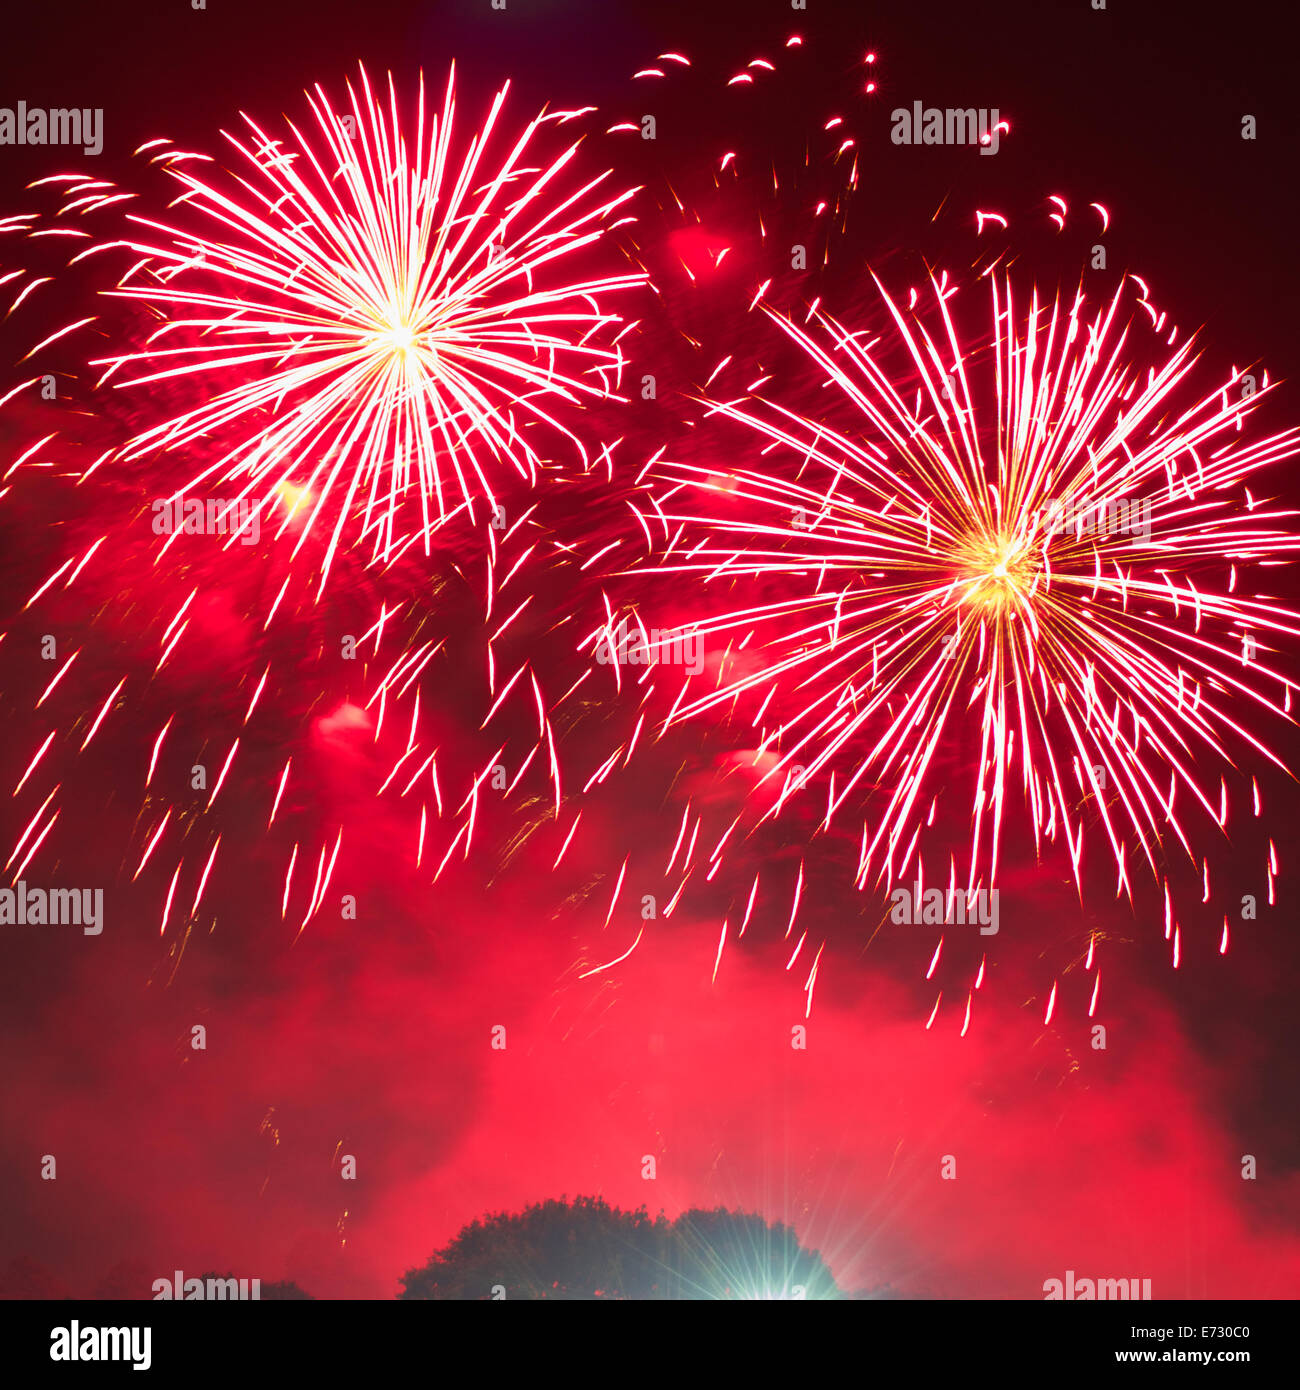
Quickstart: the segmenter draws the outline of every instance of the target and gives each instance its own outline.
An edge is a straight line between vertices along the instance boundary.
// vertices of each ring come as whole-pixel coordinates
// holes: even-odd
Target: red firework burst
[[[1166,889],[1166,842],[1178,842],[1195,862],[1180,799],[1222,828],[1228,819],[1227,763],[1234,740],[1281,764],[1249,727],[1254,713],[1289,714],[1293,683],[1276,667],[1271,643],[1300,631],[1298,616],[1275,601],[1238,595],[1243,571],[1286,562],[1300,547],[1288,512],[1254,496],[1261,470],[1298,452],[1300,431],[1254,440],[1238,432],[1269,391],[1236,369],[1210,394],[1186,394],[1197,356],[1190,341],[1143,367],[1134,360],[1124,291],[1092,310],[1082,293],[1017,314],[1009,282],[991,278],[992,351],[965,348],[953,322],[947,279],[935,281],[932,317],[905,311],[880,289],[908,365],[909,385],[881,365],[878,343],[818,313],[813,333],[767,313],[876,436],[869,441],[760,398],[714,405],[792,464],[729,471],[668,464],[664,519],[675,532],[662,573],[693,573],[715,588],[749,582],[755,599],[702,620],[690,630],[728,645],[708,693],[687,682],[670,723],[730,705],[752,709],[766,781],[778,788],[770,816],[815,784],[826,794],[826,825],[848,803],[866,804],[857,879],[892,883],[920,870],[940,791],[939,761],[975,720],[976,755],[961,793],[970,815],[969,886],[995,879],[1008,796],[1018,780],[1036,843],[1063,840],[1078,883],[1089,825],[1114,859],[1119,891],[1131,893],[1129,856],[1136,852]]]
[[[321,582],[339,544],[368,536],[376,554],[387,556],[411,534],[424,534],[458,508],[494,507],[500,467],[531,481],[543,458],[531,434],[559,436],[586,463],[586,448],[553,408],[611,396],[623,362],[612,331],[623,320],[601,308],[600,297],[639,284],[643,276],[572,273],[635,191],[603,192],[609,173],[572,185],[576,144],[537,158],[541,128],[575,113],[541,114],[494,156],[508,84],[499,91],[483,124],[467,140],[457,135],[454,69],[439,110],[427,114],[422,82],[414,119],[404,122],[391,78],[386,103],[375,97],[365,71],[340,112],[319,86],[307,97],[315,129],[276,139],[246,115],[247,135],[226,137],[239,165],[223,177],[209,173],[212,159],[154,140],[141,149],[176,184],[184,221],[130,215],[125,235],[100,242],[74,259],[110,249],[129,251],[133,263],[109,295],[139,305],[158,321],[144,348],[98,361],[117,386],[188,388],[203,399],[142,428],[117,452],[122,461],[160,460],[203,443],[218,456],[174,490],[173,497],[226,483],[270,518],[286,494],[308,509],[298,544],[322,521],[331,531]],[[126,196],[60,174],[65,211],[93,212]],[[398,520],[407,499],[418,501],[418,526]]]

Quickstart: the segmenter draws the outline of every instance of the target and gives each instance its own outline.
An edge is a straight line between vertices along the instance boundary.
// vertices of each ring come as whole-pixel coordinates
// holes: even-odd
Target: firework
[[[128,270],[104,293],[120,307],[109,331],[131,345],[98,363],[108,384],[79,444],[49,436],[19,454],[5,477],[21,471],[28,497],[57,494],[70,549],[41,566],[6,636],[24,646],[26,622],[82,631],[33,692],[35,738],[14,776],[25,803],[8,870],[57,852],[74,767],[89,768],[128,710],[148,737],[131,748],[144,798],[120,854],[126,878],[158,886],[162,934],[187,933],[241,853],[238,827],[253,818],[264,828],[281,918],[311,921],[376,806],[337,794],[341,766],[392,810],[416,870],[440,873],[452,855],[468,855],[474,830],[533,773],[550,779],[546,803],[558,817],[562,782],[546,674],[518,652],[551,551],[531,500],[498,505],[506,480],[533,481],[547,434],[574,449],[586,467],[611,466],[611,445],[587,447],[571,427],[573,406],[613,398],[623,359],[601,298],[644,278],[585,273],[631,192],[609,192],[607,174],[574,182],[576,144],[542,153],[548,128],[581,113],[544,114],[507,136],[502,88],[480,129],[459,134],[453,72],[439,110],[403,121],[392,81],[382,102],[364,74],[341,109],[315,88],[311,128],[276,140],[246,116],[233,173],[213,173],[213,160],[155,140],[142,148],[177,194],[167,220],[121,213],[137,196],[74,174],[41,179],[62,195],[59,218],[14,217],[0,226],[37,249],[68,246],[92,273],[107,253],[129,255]],[[459,739],[446,737],[449,662],[460,674],[481,662],[486,637],[486,691]],[[70,346],[95,318],[80,318],[40,341],[27,356]],[[50,279],[25,269],[11,273],[17,309]],[[328,606],[316,603],[331,572],[340,583]]]
[[[712,407],[764,442],[762,471],[665,464],[664,519],[675,532],[660,573],[693,573],[727,600],[692,629],[727,650],[706,694],[688,681],[668,723],[727,708],[751,711],[772,817],[798,796],[825,795],[825,826],[848,805],[865,809],[857,878],[891,884],[922,868],[941,786],[959,786],[971,820],[968,885],[995,880],[1008,807],[1018,782],[1036,848],[1062,842],[1081,890],[1085,842],[1098,837],[1116,866],[1117,890],[1132,895],[1131,859],[1138,855],[1167,890],[1167,853],[1176,843],[1196,862],[1185,824],[1194,813],[1226,827],[1231,743],[1282,764],[1251,729],[1257,714],[1288,714],[1293,684],[1273,662],[1273,642],[1297,632],[1297,615],[1275,602],[1238,595],[1244,573],[1288,560],[1300,544],[1288,527],[1294,515],[1254,496],[1259,472],[1300,448],[1297,430],[1253,441],[1242,428],[1271,387],[1236,369],[1209,395],[1188,393],[1197,354],[1171,330],[1150,367],[1136,362],[1125,286],[1097,308],[1082,293],[1047,304],[1034,292],[1021,318],[1008,280],[990,277],[993,338],[981,351],[964,348],[946,278],[931,281],[932,313],[904,310],[878,285],[894,333],[869,339],[814,311],[811,330],[765,310],[874,437],[806,418],[782,403],[753,397]],[[733,589],[748,582],[753,601],[737,604]],[[885,354],[903,351],[904,373]]]
[[[188,405],[159,412],[117,452],[123,463],[161,463],[200,444],[212,460],[173,490],[174,497],[223,484],[270,516],[287,492],[304,501],[297,545],[322,524],[330,532],[321,583],[339,545],[367,536],[376,555],[390,555],[411,533],[424,536],[458,509],[494,511],[503,475],[535,479],[542,437],[558,437],[588,463],[586,447],[555,410],[613,396],[623,360],[616,345],[601,345],[621,319],[601,309],[601,297],[640,283],[641,276],[572,273],[635,191],[602,192],[608,173],[571,187],[576,143],[551,156],[535,154],[542,127],[576,113],[541,114],[494,156],[508,84],[497,93],[483,126],[466,139],[457,134],[454,69],[438,112],[427,113],[422,82],[414,120],[404,124],[391,78],[386,103],[377,98],[364,71],[341,111],[319,86],[308,97],[313,126],[277,139],[245,115],[246,135],[227,136],[237,169],[217,176],[211,159],[154,140],[141,149],[169,177],[184,215],[167,222],[129,213],[127,234],[86,251],[125,250],[133,261],[109,296],[132,303],[158,321],[143,348],[101,360],[107,381],[136,390],[189,392]],[[97,210],[117,198],[64,179],[65,209]],[[412,525],[401,520],[405,501],[418,503]]]

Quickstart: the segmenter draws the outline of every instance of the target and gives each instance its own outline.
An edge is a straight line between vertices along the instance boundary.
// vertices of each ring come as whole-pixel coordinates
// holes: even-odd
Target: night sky
[[[0,926],[0,1294],[148,1295],[176,1269],[293,1280],[319,1298],[393,1298],[398,1280],[486,1211],[600,1194],[620,1207],[741,1207],[794,1226],[846,1288],[908,1297],[1041,1299],[1044,1281],[1067,1271],[1152,1280],[1158,1298],[1288,1298],[1300,1268],[1293,777],[1235,747],[1235,811],[1258,776],[1264,814],[1194,843],[1211,860],[1212,901],[1202,904],[1200,871],[1172,867],[1183,953],[1175,972],[1159,892],[1144,880],[1131,908],[1103,857],[1088,860],[1081,899],[1060,849],[1036,857],[1023,820],[1013,818],[997,936],[949,938],[941,969],[926,978],[939,933],[885,924],[887,895],[853,889],[858,828],[818,836],[819,805],[759,828],[746,825],[717,880],[637,938],[642,895],[666,895],[665,863],[688,805],[708,814],[710,843],[744,810],[752,776],[744,731],[725,719],[645,735],[588,796],[581,788],[615,750],[628,746],[639,698],[598,671],[555,721],[568,797],[557,825],[542,754],[516,790],[485,800],[466,851],[456,803],[500,743],[512,777],[536,732],[534,699],[523,683],[487,730],[484,641],[530,590],[496,660],[505,675],[527,660],[553,699],[582,675],[578,639],[600,620],[604,595],[636,595],[663,627],[688,620],[703,601],[692,579],[639,589],[609,557],[589,570],[581,559],[619,537],[637,543],[625,502],[655,450],[693,463],[729,462],[745,446],[693,400],[723,357],[761,368],[816,410],[817,380],[794,381],[790,358],[748,311],[761,280],[783,311],[821,294],[836,315],[874,314],[867,268],[907,284],[928,266],[969,277],[979,243],[974,209],[998,209],[1016,274],[1070,294],[1110,211],[1100,284],[1140,274],[1185,331],[1199,330],[1207,392],[1231,367],[1254,363],[1284,383],[1249,428],[1277,433],[1300,422],[1291,48],[1267,22],[1220,8],[724,3],[132,0],[123,6],[51,3],[8,16],[0,106],[102,107],[104,149],[0,148],[0,218],[54,206],[33,180],[87,169],[141,195],[139,210],[162,217],[161,182],[131,151],[158,136],[213,154],[241,110],[270,125],[304,115],[303,89],[340,90],[361,64],[440,94],[450,60],[457,68],[459,116],[470,127],[507,78],[513,124],[542,108],[596,107],[576,161],[586,177],[612,169],[638,219],[584,255],[583,271],[652,276],[610,304],[636,327],[623,339],[626,404],[604,401],[565,421],[610,466],[579,477],[559,450],[534,486],[506,479],[499,499],[512,520],[535,502],[538,549],[485,622],[483,526],[458,525],[381,573],[345,552],[321,601],[270,537],[224,552],[201,536],[158,560],[147,508],[175,463],[114,462],[75,484],[89,460],[185,397],[168,385],[151,394],[96,387],[87,359],[140,345],[145,328],[120,304],[47,356],[55,400],[17,396],[0,417],[0,472],[45,436],[58,436],[0,486],[0,787],[14,788],[51,730],[47,756],[21,794],[0,800],[0,849],[8,857],[57,782],[62,817],[26,873],[28,882],[103,886],[106,928],[93,938],[70,927]],[[369,693],[390,662],[343,663],[339,639],[403,602],[390,653],[443,641],[420,686],[450,813],[430,829],[419,868],[419,806],[378,789],[403,750],[410,693],[379,728]],[[0,269],[54,276],[0,327],[0,396],[31,375],[28,349],[71,320],[99,312],[95,266],[54,274],[51,247],[0,235]],[[894,106],[997,107],[1011,127],[994,158],[969,148],[913,148],[890,143]],[[811,226],[808,210],[844,184],[824,123],[838,113],[858,140],[858,187],[839,215]],[[720,925],[760,868],[769,886],[743,939],[717,959]],[[1288,768],[1300,739],[1286,722],[1236,711]],[[27,602],[67,559],[108,538],[74,586]],[[186,640],[156,673],[161,636],[192,589]],[[210,791],[234,738],[242,740],[228,780],[213,801],[189,785],[199,762]],[[691,58],[660,84],[631,81],[666,50]],[[307,910],[319,857],[342,845],[319,910]],[[1271,837],[1281,860],[1276,905],[1267,905],[1262,864]],[[216,836],[222,846],[199,910],[183,920]],[[1267,591],[1294,605],[1297,585],[1285,567],[1267,570]],[[1297,499],[1290,462],[1268,473],[1268,496]],[[82,656],[37,709],[56,666],[39,649]],[[738,89],[726,80],[762,55],[778,70]],[[978,1007],[961,1032],[967,983],[988,953]],[[300,844],[294,906],[282,913],[284,866]],[[605,132],[654,112],[658,139]],[[91,722],[120,678],[127,684],[84,754]],[[787,242],[813,248],[806,277],[791,276]],[[524,555],[525,535],[503,539],[499,576]],[[288,577],[284,619],[268,633],[261,621]],[[956,781],[972,747],[945,749],[944,776]],[[293,758],[284,805],[266,828],[285,758]],[[144,780],[163,723],[173,719],[150,788]],[[719,157],[736,150],[739,177],[715,180]],[[582,822],[559,868],[552,866],[576,811]],[[180,906],[159,933],[178,863]],[[1056,193],[1071,205],[1059,232],[1048,216]],[[252,720],[242,723],[264,669],[272,672]],[[172,808],[156,852],[137,874],[154,830]],[[824,941],[810,1015],[805,978]],[[1103,983],[1090,1020],[1094,941]],[[807,956],[788,970],[793,940],[807,930]],[[801,871],[799,927],[784,934]],[[650,371],[655,401],[626,388]],[[1221,955],[1220,924],[1232,917],[1232,949]]]

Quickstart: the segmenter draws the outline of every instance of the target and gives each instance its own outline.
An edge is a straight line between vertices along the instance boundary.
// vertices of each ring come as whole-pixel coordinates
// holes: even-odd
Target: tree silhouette
[[[495,1213],[465,1227],[423,1266],[404,1275],[402,1299],[688,1299],[843,1298],[821,1256],[802,1248],[793,1230],[779,1223],[770,1225],[760,1216],[718,1209],[687,1211],[672,1222],[662,1213],[652,1219],[644,1206],[630,1213],[611,1207],[601,1198],[581,1197],[533,1203],[520,1213]]]
[[[290,1280],[264,1282],[261,1286],[261,1301],[316,1301],[315,1297]]]

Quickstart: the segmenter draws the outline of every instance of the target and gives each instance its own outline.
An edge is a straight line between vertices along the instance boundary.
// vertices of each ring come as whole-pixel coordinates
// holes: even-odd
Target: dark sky
[[[561,1194],[598,1193],[623,1206],[741,1205],[793,1223],[846,1284],[945,1296],[1032,1297],[1062,1271],[1153,1278],[1158,1297],[1293,1295],[1300,1251],[1295,914],[1287,868],[1295,785],[1245,759],[1266,789],[1267,828],[1213,849],[1218,897],[1203,911],[1193,882],[1183,967],[1172,972],[1158,909],[1115,905],[1103,872],[1081,908],[1059,864],[1038,867],[1023,843],[1008,853],[1004,928],[989,947],[989,992],[964,1038],[950,1008],[926,1031],[936,983],[922,980],[935,940],[873,940],[881,903],[853,892],[842,856],[810,857],[805,926],[827,941],[805,1053],[789,1047],[806,1002],[778,908],[766,909],[711,982],[719,922],[702,903],[659,925],[622,968],[582,978],[631,943],[634,917],[603,924],[619,865],[632,856],[626,903],[645,891],[643,864],[666,857],[689,793],[727,824],[740,801],[725,732],[650,746],[594,800],[561,873],[550,840],[515,841],[532,813],[486,815],[475,852],[437,882],[413,867],[411,806],[373,797],[383,757],[351,676],[319,657],[377,600],[413,595],[478,663],[473,554],[444,555],[375,580],[346,565],[327,608],[298,608],[268,708],[215,815],[184,817],[188,874],[220,830],[226,855],[183,949],[157,932],[176,847],[130,882],[163,800],[141,803],[142,772],[163,719],[177,710],[166,795],[181,795],[191,760],[228,749],[269,649],[251,616],[278,587],[280,571],[192,561],[159,575],[128,521],[151,489],[144,477],[106,477],[98,494],[27,476],[0,498],[0,710],[7,727],[0,782],[16,783],[47,730],[32,708],[50,673],[29,654],[49,625],[88,654],[52,707],[69,804],[44,869],[62,881],[106,882],[111,921],[101,939],[11,934],[0,980],[0,1268],[25,1257],[75,1293],[210,1268],[298,1281],[320,1296],[389,1297],[399,1275],[479,1214]],[[970,267],[974,207],[1001,209],[1025,271],[1072,288],[1095,240],[1088,202],[1108,206],[1110,272],[1137,271],[1188,330],[1201,326],[1209,376],[1250,361],[1287,380],[1267,415],[1271,430],[1300,419],[1295,247],[1297,129],[1290,38],[1269,15],[1165,4],[865,5],[567,0],[407,4],[153,0],[148,3],[25,6],[6,18],[0,105],[103,107],[106,145],[97,162],[49,150],[0,148],[0,217],[36,205],[29,181],[84,164],[130,188],[141,175],[130,151],[159,134],[207,150],[242,109],[268,122],[302,111],[302,89],[390,69],[408,90],[421,67],[435,89],[454,58],[468,115],[509,77],[517,116],[545,104],[600,108],[584,158],[646,188],[636,238],[651,263],[686,223],[671,212],[670,185],[734,253],[733,271],[702,288],[668,281],[634,348],[671,389],[698,389],[714,361],[751,348],[746,301],[763,272],[755,215],[783,227],[822,177],[802,157],[841,113],[862,145],[862,183],[817,289],[846,314],[864,303],[865,268]],[[1012,127],[996,157],[890,145],[888,110],[914,101],[999,109]],[[89,757],[73,758],[85,720],[117,678],[151,667],[162,627],[197,579],[202,591],[185,657],[126,704]],[[312,866],[346,827],[332,892],[358,896],[357,921],[322,913],[299,937],[279,912],[284,854],[297,835]],[[8,407],[0,431],[5,460],[50,429],[91,437],[116,411],[79,384],[56,406]],[[484,692],[459,655],[446,657],[425,698],[466,766],[480,749]],[[0,336],[6,392],[33,337],[76,316],[85,281],[60,282]],[[44,613],[23,616],[25,600],[73,549],[114,526],[113,561]],[[1221,905],[1257,888],[1263,834],[1282,854],[1279,903],[1217,955]],[[678,401],[594,419],[647,458],[659,437],[681,443],[688,409]],[[1094,932],[1102,943],[1107,1051],[1091,1048],[1082,956]],[[749,171],[730,200],[713,196],[708,162],[728,148],[779,174],[788,197]],[[564,756],[589,773],[616,737],[592,711],[572,728]],[[265,836],[268,788],[290,754],[299,770],[288,824]],[[800,846],[756,838],[741,870],[769,862],[787,900]],[[692,57],[690,77],[652,89],[628,79],[670,48]],[[549,524],[597,531],[600,495],[589,487],[554,508]],[[770,88],[735,91],[725,79],[760,54],[782,65]],[[650,109],[659,122],[652,150],[599,133]],[[17,839],[46,792],[0,809],[0,849]],[[594,602],[567,570],[541,581],[552,607]],[[1269,726],[1266,738],[1294,766],[1295,731]],[[1073,205],[1064,233],[1046,220],[1053,192]],[[567,653],[551,643],[541,659],[559,683]],[[1062,1004],[1046,1029],[1043,1005],[1055,979]],[[357,1155],[358,1180],[340,1180],[338,1157]],[[58,1156],[58,1180],[40,1181],[41,1155]],[[205,1053],[188,1047],[195,1023],[209,1029]],[[957,1181],[939,1180],[942,1156],[957,1156]],[[546,645],[541,621],[518,638]],[[1285,466],[1273,486],[1295,497]]]

